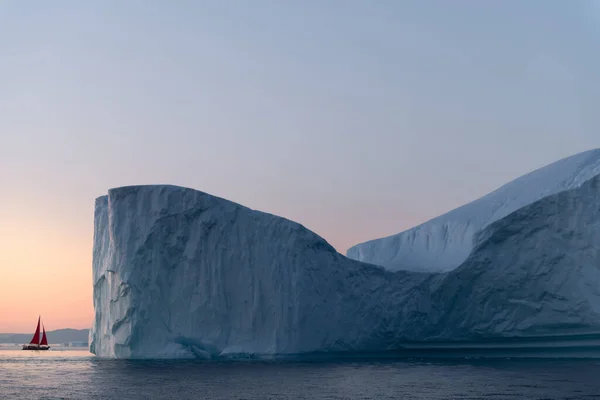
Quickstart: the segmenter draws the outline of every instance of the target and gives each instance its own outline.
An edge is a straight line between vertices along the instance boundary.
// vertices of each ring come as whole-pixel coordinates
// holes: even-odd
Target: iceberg
[[[200,191],[169,185],[130,186],[112,189],[96,200],[94,222],[93,275],[94,320],[90,332],[90,352],[105,358],[207,358],[304,354],[318,352],[376,352],[400,349],[407,343],[600,334],[600,151],[586,153],[523,178],[515,190],[498,190],[511,205],[489,205],[479,200],[469,218],[466,205],[460,213],[471,229],[468,254],[451,260],[461,264],[455,268],[432,268],[441,272],[416,272],[366,263],[342,256],[320,236],[290,220],[250,209]],[[455,240],[448,231],[446,246],[466,246],[466,227]],[[429,249],[438,249],[429,241]]]
[[[231,202],[195,190],[172,186],[139,186],[110,189],[107,195],[96,200],[93,260],[93,270],[95,318],[90,333],[90,350],[99,356],[122,358],[149,357],[211,357],[221,354],[286,354],[330,348],[354,348],[370,341],[378,343],[372,327],[392,322],[393,311],[388,303],[407,296],[410,289],[425,277],[393,274],[378,267],[350,260],[335,251],[325,240],[298,224],[283,218],[252,210]],[[363,314],[363,321],[355,321],[357,311]]]
[[[373,240],[353,246],[346,252],[349,258],[382,266],[390,270],[406,270],[424,272],[446,272],[455,269],[465,261],[473,249],[476,234],[484,228],[518,210],[547,196],[578,187],[588,180],[600,174],[600,148],[565,158],[521,177],[503,186],[490,194],[408,230],[388,237]]]

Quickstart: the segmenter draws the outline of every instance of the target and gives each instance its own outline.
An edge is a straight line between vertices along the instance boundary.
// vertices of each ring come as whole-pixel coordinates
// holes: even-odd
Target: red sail
[[[48,341],[47,340],[45,328],[44,328],[42,324],[43,332],[42,339],[40,344],[42,345],[46,345],[46,346],[48,345]]]
[[[39,345],[40,343],[40,318],[39,316],[37,327],[33,337],[30,343],[30,344],[34,344]]]

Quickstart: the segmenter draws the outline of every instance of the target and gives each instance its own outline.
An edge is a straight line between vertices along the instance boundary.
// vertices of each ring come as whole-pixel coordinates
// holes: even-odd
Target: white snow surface
[[[452,270],[465,261],[473,249],[475,235],[484,228],[519,209],[550,195],[581,186],[584,182],[600,174],[600,148],[565,158],[525,175],[474,201],[408,230],[388,237],[373,240],[353,246],[346,252],[349,258],[382,266],[392,271],[402,270],[428,272],[444,272]]]
[[[90,350],[100,357],[123,358],[231,357],[240,354],[266,355],[340,351],[382,351],[400,348],[407,341],[429,342],[440,340],[464,341],[490,338],[600,333],[600,175],[530,204],[489,225],[475,235],[471,253],[460,267],[446,273],[395,272],[346,258],[334,250],[325,240],[293,221],[252,210],[202,192],[174,186],[138,186],[113,189],[96,200],[93,263],[95,317],[90,332]]]

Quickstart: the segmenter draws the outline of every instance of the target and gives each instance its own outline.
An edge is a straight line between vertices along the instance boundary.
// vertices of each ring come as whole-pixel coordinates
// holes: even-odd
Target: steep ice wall
[[[93,265],[95,320],[90,334],[91,352],[104,357],[170,357],[209,356],[222,353],[289,353],[327,349],[342,349],[368,346],[382,343],[373,336],[375,327],[391,323],[395,311],[389,306],[424,277],[394,275],[380,268],[352,261],[339,254],[324,240],[300,225],[285,219],[251,210],[231,202],[194,190],[171,186],[139,186],[114,189],[96,201],[94,254]]]
[[[90,350],[98,356],[124,358],[151,357],[210,357],[235,353],[284,354],[318,351],[368,351],[396,349],[407,341],[465,340],[503,336],[561,335],[600,331],[600,177],[596,177],[573,189],[549,196],[496,221],[475,236],[473,252],[460,267],[448,273],[432,274],[390,271],[342,257],[321,238],[296,223],[272,215],[261,213],[198,191],[172,186],[141,186],[114,189],[96,201],[93,267],[95,319],[90,334]]]
[[[474,237],[481,229],[523,207],[547,196],[578,187],[591,178],[600,174],[600,148],[575,155],[561,160],[523,176],[503,186],[497,190],[479,199],[411,229],[392,236],[373,240],[354,246],[347,251],[347,256],[353,259],[383,266],[391,271],[402,270],[432,272],[440,272],[449,271],[459,266],[470,254],[474,245]]]

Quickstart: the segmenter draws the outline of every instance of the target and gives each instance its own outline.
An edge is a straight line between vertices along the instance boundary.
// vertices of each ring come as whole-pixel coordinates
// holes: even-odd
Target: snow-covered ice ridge
[[[408,341],[463,341],[487,338],[600,333],[600,175],[521,208],[482,229],[474,236],[473,249],[462,265],[448,273],[397,272],[349,259],[336,252],[325,240],[295,222],[247,208],[196,190],[173,186],[140,186],[117,188],[96,200],[93,260],[93,295],[95,316],[90,334],[90,351],[103,358],[229,357],[240,354],[281,355],[325,351],[384,351],[398,348]]]
[[[429,272],[447,272],[457,267],[465,261],[473,249],[475,235],[484,228],[517,210],[547,196],[578,187],[588,180],[600,174],[600,148],[565,158],[521,177],[509,183],[481,198],[408,230],[388,237],[373,240],[354,246],[347,251],[347,256],[356,260],[380,265],[392,271],[403,270]]]

